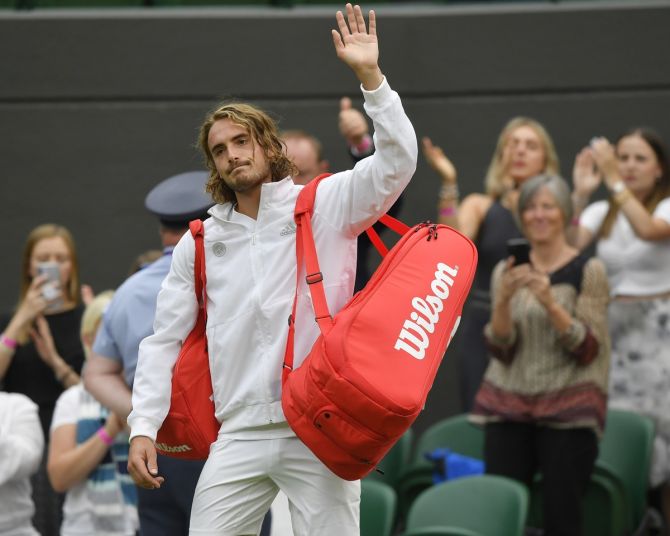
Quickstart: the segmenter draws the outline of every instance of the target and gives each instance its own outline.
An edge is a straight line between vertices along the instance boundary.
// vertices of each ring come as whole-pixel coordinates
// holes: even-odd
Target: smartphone
[[[47,279],[42,288],[42,295],[48,303],[46,310],[54,310],[60,308],[63,304],[63,298],[60,279],[60,267],[58,263],[54,262],[44,262],[37,265],[37,271],[39,275],[46,275]]]
[[[509,255],[514,257],[514,264],[515,266],[523,264],[530,263],[530,259],[529,255],[530,251],[530,244],[525,238],[515,238],[507,241],[507,251]]]

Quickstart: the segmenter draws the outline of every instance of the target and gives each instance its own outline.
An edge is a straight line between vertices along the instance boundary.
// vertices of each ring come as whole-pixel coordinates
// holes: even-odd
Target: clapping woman
[[[605,138],[596,138],[578,155],[575,168],[575,197],[583,207],[602,180],[611,193],[608,200],[598,201],[588,206],[579,219],[577,246],[583,248],[595,240],[597,256],[605,263],[610,281],[612,300],[609,309],[609,323],[612,340],[612,360],[610,390],[610,406],[649,415],[656,423],[655,449],[650,480],[652,486],[661,488],[666,525],[670,527],[670,164],[666,147],[659,135],[647,128],[636,128],[627,132],[612,145]]]

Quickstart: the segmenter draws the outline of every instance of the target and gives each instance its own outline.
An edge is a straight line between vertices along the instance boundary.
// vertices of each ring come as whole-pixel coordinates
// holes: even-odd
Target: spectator
[[[285,144],[287,154],[299,170],[293,179],[296,184],[305,184],[317,176],[329,171],[328,161],[324,159],[322,144],[317,138],[303,131],[297,130],[282,131],[282,140]],[[340,110],[338,121],[340,132],[345,140],[349,154],[354,163],[359,161],[374,153],[374,139],[370,136],[368,123],[364,115],[352,106],[351,98],[343,97],[340,102]],[[369,257],[372,245],[366,234],[361,234],[358,239],[357,250],[356,280],[354,287],[355,292],[362,289],[370,278]],[[403,198],[402,193],[388,211],[389,215],[397,217],[401,207]],[[374,228],[378,233],[386,230],[383,225],[375,224]]]
[[[321,142],[315,137],[301,130],[288,130],[281,133],[281,137],[286,147],[286,153],[295,165],[298,171],[293,178],[294,183],[303,185],[308,183],[315,177],[328,171],[329,166],[328,161],[323,158],[323,148]]]
[[[66,492],[60,536],[96,535],[101,533],[110,536],[135,536],[138,526],[136,488],[127,471],[128,437],[123,420],[100,405],[85,389],[80,383],[66,390],[58,399],[52,423],[47,468],[52,485],[58,492]],[[112,299],[113,291],[107,291],[98,295],[84,310],[81,327],[81,339],[88,357],[105,308]]]
[[[493,310],[485,334],[492,358],[475,401],[472,420],[485,423],[485,455],[486,472],[513,478],[531,487],[536,471],[542,474],[543,517],[545,536],[581,536],[581,500],[589,481],[598,450],[597,441],[605,423],[609,358],[609,339],[606,320],[608,289],[604,265],[596,258],[587,259],[567,243],[566,230],[571,221],[572,209],[569,188],[560,177],[542,174],[523,183],[518,200],[520,226],[530,243],[530,263],[515,265],[513,257],[497,264],[492,277]]]
[[[367,119],[358,109],[354,108],[350,98],[344,96],[340,101],[340,110],[338,120],[339,130],[347,144],[350,156],[355,163],[375,153],[374,139],[369,135],[369,127]],[[353,292],[359,292],[367,283],[371,276],[369,267],[372,244],[366,234],[361,234],[358,239],[357,248],[357,257],[356,278]],[[387,212],[391,216],[397,218],[400,212],[404,197],[402,193]],[[374,230],[378,233],[385,231],[386,227],[380,224],[374,224]]]
[[[531,177],[541,173],[555,174],[559,172],[558,160],[552,139],[542,125],[535,120],[523,117],[515,117],[507,123],[500,134],[485,180],[485,194],[476,193],[469,195],[459,204],[456,170],[440,148],[433,145],[429,138],[422,139],[424,156],[432,168],[437,171],[442,180],[438,208],[438,222],[456,228],[475,242],[479,253],[478,266],[470,295],[463,312],[461,323],[453,344],[460,368],[461,405],[464,411],[470,410],[488,363],[488,353],[482,334],[483,329],[490,316],[491,300],[489,286],[493,269],[498,262],[506,257],[506,240],[521,236],[514,217],[520,186]]]
[[[169,270],[174,247],[187,230],[189,221],[204,216],[212,202],[205,192],[206,172],[188,172],[165,179],[151,190],[145,200],[146,208],[160,220],[160,232],[164,256],[130,277],[120,286],[105,313],[86,367],[84,380],[86,389],[103,405],[125,422],[131,409],[131,389],[134,381],[139,345],[142,339],[152,334],[157,298],[161,284]],[[203,463],[199,461],[180,460],[161,456],[161,469],[167,481],[161,490],[152,493],[142,489],[138,489],[138,509],[142,536],[187,536],[193,494]]]
[[[370,155],[374,152],[374,142],[372,137],[369,133],[369,126],[366,118],[360,111],[353,107],[351,99],[347,97],[342,97],[340,101],[340,111],[338,117],[338,124],[340,132],[347,144],[350,155],[355,162],[363,159]]]
[[[38,470],[44,446],[44,437],[41,429],[37,405],[24,395],[11,393],[0,392],[0,533],[4,536],[40,536],[31,523],[35,508],[31,495],[30,477]]]
[[[670,251],[670,166],[666,147],[659,135],[647,128],[634,128],[618,139],[614,147],[604,138],[597,138],[577,156],[574,177],[576,202],[583,207],[603,179],[611,194],[609,200],[598,201],[587,207],[579,220],[577,244],[581,249],[596,239],[596,252],[605,264],[610,281],[612,300],[609,307],[609,324],[613,347],[610,383],[610,406],[641,413],[652,418],[656,426],[656,438],[650,480],[652,486],[660,488],[666,526],[670,527],[670,390]]]
[[[261,110],[248,104],[227,103],[210,113],[201,127],[199,141],[211,172],[208,188],[217,203],[205,223],[205,242],[215,240],[226,246],[224,255],[207,258],[208,305],[207,316],[208,344],[216,414],[222,425],[200,478],[193,503],[190,534],[257,534],[265,512],[280,488],[289,497],[294,533],[301,535],[358,535],[360,484],[338,478],[297,438],[284,417],[281,401],[282,365],[288,328],[286,311],[290,311],[296,288],[295,236],[280,232],[293,222],[295,202],[302,187],[293,184],[294,166],[284,153],[275,123]],[[362,87],[368,112],[375,122],[376,154],[322,182],[316,196],[312,224],[323,271],[331,311],[338,312],[352,295],[356,236],[389,207],[409,181],[416,166],[416,137],[397,94],[392,90],[380,70],[374,12],[370,12],[369,32],[359,6],[346,5],[347,16],[337,12],[338,31],[331,32],[337,56],[353,70]],[[195,322],[197,301],[193,295],[194,240],[188,233],[176,247],[170,272],[163,283],[157,308],[155,334],[142,342],[133,393],[133,410],[128,420],[131,426],[130,471],[138,485],[156,489],[164,484],[154,445],[155,435],[168,409],[172,369],[183,342]],[[309,302],[299,299],[296,317],[296,365],[300,364],[317,338],[318,329]],[[307,282],[301,282],[297,293],[305,297]]]
[[[21,280],[18,306],[14,312],[0,319],[0,326],[4,331],[0,340],[0,378],[4,379],[5,391],[25,394],[37,404],[44,437],[48,437],[48,431],[56,401],[64,389],[78,383],[84,359],[84,353],[79,337],[82,309],[78,262],[73,238],[68,230],[59,225],[45,224],[34,228],[28,236],[21,261]],[[46,475],[46,455],[39,470],[33,477],[33,495],[36,509],[34,523],[41,536],[56,536],[61,522],[62,497],[52,489]],[[48,302],[45,296],[46,280],[45,275],[38,275],[38,266],[45,261],[58,264],[60,280],[58,290]]]

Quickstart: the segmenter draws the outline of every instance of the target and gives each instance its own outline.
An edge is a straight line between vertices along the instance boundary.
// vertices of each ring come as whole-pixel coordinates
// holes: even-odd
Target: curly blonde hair
[[[228,119],[234,123],[247,129],[252,138],[263,150],[270,166],[271,179],[274,183],[286,177],[296,175],[298,171],[294,164],[286,155],[285,146],[281,140],[276,123],[265,111],[252,105],[243,103],[224,103],[207,115],[200,129],[198,139],[198,145],[203,153],[209,173],[209,179],[206,186],[206,191],[211,194],[216,203],[235,202],[236,198],[235,193],[224,181],[220,176],[216,168],[214,160],[208,145],[208,139],[209,133],[214,123],[223,119]]]

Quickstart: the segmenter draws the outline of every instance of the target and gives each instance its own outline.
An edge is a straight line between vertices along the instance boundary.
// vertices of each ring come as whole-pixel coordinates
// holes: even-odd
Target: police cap
[[[205,189],[208,178],[208,173],[201,171],[190,171],[167,178],[155,186],[148,194],[145,199],[145,207],[152,213],[157,216],[164,225],[171,226],[187,226],[188,221],[203,217],[214,202]]]

